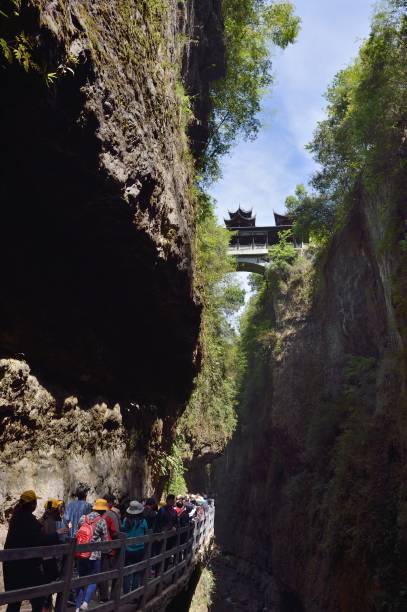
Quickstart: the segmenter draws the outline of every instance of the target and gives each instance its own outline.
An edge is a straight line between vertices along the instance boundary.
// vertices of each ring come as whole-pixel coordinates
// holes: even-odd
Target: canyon
[[[385,42],[395,35],[390,52],[374,29],[363,52],[350,73],[343,71],[330,91],[330,113],[313,147],[322,169],[312,188],[321,190],[296,202],[294,226],[318,213],[301,250],[286,259],[281,243],[256,286],[240,322],[240,333],[208,309],[229,310],[214,289],[211,303],[198,270],[199,258],[214,265],[213,287],[223,283],[215,261],[227,257],[227,239],[216,227],[209,237],[199,235],[199,217],[210,198],[197,188],[202,178],[195,169],[202,163],[215,113],[213,85],[228,74],[224,1],[218,0],[99,0],[23,0],[8,17],[6,36],[16,44],[0,71],[0,122],[3,146],[0,175],[2,265],[0,307],[0,537],[22,490],[34,488],[43,497],[70,498],[79,482],[87,482],[92,498],[111,491],[122,501],[162,494],[177,467],[189,490],[213,493],[216,500],[216,534],[220,558],[212,564],[225,584],[214,598],[215,610],[249,606],[274,612],[403,612],[407,606],[407,490],[406,347],[407,343],[406,122],[401,89],[405,72],[405,17],[383,26]],[[214,389],[230,376],[231,385],[214,398]],[[184,445],[167,461],[181,432]],[[387,68],[391,49],[398,51],[391,70]],[[199,244],[212,253],[206,261],[199,253]],[[401,100],[390,97],[398,86]],[[212,339],[223,334],[223,346]]]

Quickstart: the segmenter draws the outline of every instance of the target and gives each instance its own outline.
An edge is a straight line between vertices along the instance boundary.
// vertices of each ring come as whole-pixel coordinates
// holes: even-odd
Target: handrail
[[[119,611],[120,605],[138,599],[136,610],[144,611],[155,608],[160,601],[166,601],[184,587],[200,557],[207,551],[214,534],[214,517],[215,509],[212,505],[208,510],[202,520],[196,520],[183,528],[156,533],[149,531],[147,535],[128,538],[121,532],[118,538],[107,542],[77,545],[75,539],[70,539],[67,544],[39,547],[34,547],[0,550],[0,562],[56,557],[63,559],[61,578],[57,581],[41,585],[0,593],[0,605],[46,596],[55,593],[61,593],[57,606],[57,612],[62,612],[66,610],[69,592],[78,588],[113,580],[111,600],[92,608],[101,612]],[[74,557],[77,552],[109,551],[115,548],[118,552],[115,558],[117,567],[108,571],[80,577],[73,577]],[[139,562],[125,566],[125,551],[127,546],[144,543],[144,558]],[[124,577],[134,573],[141,574],[140,587],[126,594],[122,594],[121,587]],[[176,538],[175,546],[168,545],[168,540]],[[153,546],[154,542],[159,546],[159,554]],[[181,543],[183,534],[187,539]]]

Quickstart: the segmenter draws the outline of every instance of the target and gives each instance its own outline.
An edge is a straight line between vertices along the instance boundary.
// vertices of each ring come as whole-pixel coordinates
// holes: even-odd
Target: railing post
[[[120,543],[120,547],[119,552],[116,563],[116,569],[118,569],[118,576],[114,585],[112,589],[111,599],[115,602],[114,610],[119,610],[120,604],[121,593],[123,580],[123,572],[125,564],[126,540],[126,535],[120,531],[119,535]]]
[[[174,557],[174,564],[176,568],[179,565],[180,559],[181,554],[179,550],[180,542],[181,539],[180,528],[178,528],[175,551],[176,550]],[[177,570],[176,570],[173,575],[173,582],[176,582],[178,574]]]
[[[144,589],[141,602],[141,610],[144,610],[145,606],[147,602],[148,590],[148,585],[150,577],[151,569],[151,562],[152,546],[153,532],[151,529],[146,532],[149,535],[149,539],[147,543],[147,547],[144,548],[145,552],[144,559],[147,559],[147,565],[144,572],[143,581],[143,585]]]
[[[192,566],[193,560],[193,552],[194,542],[195,526],[195,522],[192,522],[189,534],[189,538],[188,549],[189,560],[188,564]]]
[[[160,581],[158,585],[158,594],[161,595],[163,588],[163,576],[165,568],[165,564],[166,558],[165,560],[163,559],[161,563],[160,569],[159,572]],[[163,549],[162,550],[163,553],[167,552],[167,548],[168,534],[170,532],[164,532],[165,536],[162,542]]]
[[[74,565],[75,556],[76,542],[75,538],[69,538],[69,547],[63,562],[63,568],[61,577],[64,583],[64,587],[56,607],[56,612],[63,612],[67,609],[68,599],[71,587],[71,583]]]

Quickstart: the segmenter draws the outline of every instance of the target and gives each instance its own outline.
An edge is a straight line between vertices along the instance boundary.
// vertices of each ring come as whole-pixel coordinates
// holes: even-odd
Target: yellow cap
[[[34,490],[27,490],[22,493],[20,497],[20,501],[24,503],[29,503],[42,498],[37,496]]]
[[[97,499],[94,504],[93,506],[93,510],[96,511],[108,511],[109,509],[109,507],[107,501],[104,499]]]
[[[64,502],[61,500],[53,498],[50,498],[45,502],[44,507],[46,510],[49,506],[49,503],[51,506],[50,506],[52,509],[56,509]]]

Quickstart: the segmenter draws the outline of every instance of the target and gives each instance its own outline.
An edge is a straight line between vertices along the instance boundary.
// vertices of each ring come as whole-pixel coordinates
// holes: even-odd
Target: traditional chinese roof
[[[275,222],[276,226],[281,226],[283,225],[288,226],[292,226],[293,224],[292,220],[287,216],[286,215],[282,215],[278,213],[274,212],[274,214]]]
[[[244,210],[239,206],[235,212],[229,212],[229,219],[224,219],[225,224],[227,228],[251,227],[255,227],[256,223],[256,217],[252,215],[252,209],[248,210]]]

